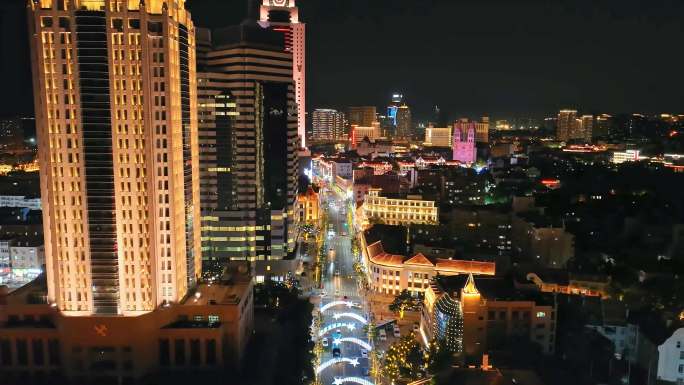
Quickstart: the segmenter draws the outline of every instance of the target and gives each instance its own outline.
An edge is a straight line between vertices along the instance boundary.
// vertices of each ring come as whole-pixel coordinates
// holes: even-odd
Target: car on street
[[[323,347],[328,347],[329,345],[328,338],[323,338],[321,342]]]
[[[361,357],[366,358],[368,358],[368,351],[366,350],[361,350]]]

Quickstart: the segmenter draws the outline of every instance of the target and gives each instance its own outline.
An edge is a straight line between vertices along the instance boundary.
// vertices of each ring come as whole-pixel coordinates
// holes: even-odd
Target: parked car
[[[368,358],[368,351],[366,350],[361,350],[361,357],[366,358]]]

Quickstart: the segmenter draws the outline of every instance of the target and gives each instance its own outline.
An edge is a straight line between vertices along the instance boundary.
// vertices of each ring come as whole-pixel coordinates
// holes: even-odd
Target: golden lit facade
[[[319,208],[319,196],[310,186],[305,193],[298,194],[296,207],[297,219],[300,225],[307,223],[317,225],[320,219]]]
[[[577,110],[572,110],[566,109],[564,110],[560,110],[557,117],[557,127],[556,136],[559,141],[567,141],[578,137],[577,130],[578,132],[577,114]]]
[[[434,127],[431,125],[425,128],[425,137],[424,146],[437,147],[452,147],[452,127]]]
[[[111,314],[135,315],[154,310],[160,303],[180,301],[200,273],[199,190],[196,101],[194,27],[182,0],[171,2],[155,1],[79,0],[47,1],[31,2],[29,9],[35,103],[43,204],[48,299],[69,315]]]
[[[385,224],[392,225],[421,224],[434,224],[438,222],[438,208],[434,201],[421,200],[410,197],[406,199],[390,198],[380,196],[381,189],[373,188],[368,191],[362,207],[363,221],[366,225],[374,221],[378,221]]]
[[[382,137],[382,132],[381,127],[379,122],[375,121],[368,126],[363,126],[352,124],[351,127],[351,142],[352,146],[355,146],[365,139],[367,137],[370,141],[374,141]]]
[[[364,248],[364,260],[369,268],[368,272],[371,288],[375,293],[396,295],[406,289],[413,295],[424,294],[428,289],[433,278],[439,275],[444,276],[467,274],[488,275],[495,275],[496,266],[494,262],[488,262],[425,257],[421,252],[409,257],[384,252],[382,242],[378,241]],[[365,245],[365,237],[362,237],[362,245]]]

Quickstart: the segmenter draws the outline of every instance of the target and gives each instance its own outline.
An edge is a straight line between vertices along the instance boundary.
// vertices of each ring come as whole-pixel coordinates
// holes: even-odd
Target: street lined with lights
[[[332,239],[326,242],[325,252],[333,256],[327,265],[321,269],[327,273],[322,277],[321,288],[333,298],[325,298],[318,309],[320,320],[319,329],[314,332],[320,341],[316,374],[319,384],[330,384],[355,383],[365,385],[375,385],[369,377],[370,373],[369,353],[374,349],[367,339],[367,331],[358,325],[369,325],[363,299],[359,294],[359,285],[356,279],[351,241],[351,218],[344,210],[350,210],[345,197],[336,196],[329,192],[323,192],[329,195],[329,200],[327,213],[329,221],[325,231]],[[331,333],[332,338],[323,344],[323,337]],[[330,300],[325,304],[325,299]]]

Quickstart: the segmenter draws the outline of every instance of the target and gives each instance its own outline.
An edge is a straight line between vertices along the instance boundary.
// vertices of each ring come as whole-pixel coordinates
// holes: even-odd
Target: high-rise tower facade
[[[376,115],[376,106],[353,106],[347,108],[347,117],[349,126],[356,125],[366,127],[370,127],[377,120]]]
[[[410,138],[412,134],[412,117],[410,108],[405,104],[398,107],[396,114],[396,136],[402,138]]]
[[[171,2],[152,0],[146,2],[111,0],[30,1],[29,20],[31,51],[43,208],[48,300],[69,315],[135,315],[153,310],[161,303],[179,301],[195,283],[200,271],[199,190],[196,101],[194,27],[182,0]]]
[[[398,93],[392,94],[391,102],[387,108],[387,117],[391,120],[393,125],[397,127],[397,111],[402,103],[403,99],[403,95]]]
[[[285,38],[285,50],[292,53],[292,75],[295,85],[295,97],[297,105],[298,127],[298,133],[301,143],[301,147],[306,147],[305,138],[306,106],[306,62],[305,58],[306,38],[306,33],[305,24],[299,21],[299,11],[295,4],[295,0],[263,0],[260,10],[260,21],[269,23],[275,31],[283,33]]]
[[[338,140],[343,134],[346,124],[344,113],[333,109],[315,109],[312,114],[312,139],[317,140]]]
[[[577,130],[578,126],[577,121],[577,110],[567,110],[562,110],[558,113],[557,124],[557,139],[561,141],[566,141],[577,137]]]
[[[213,267],[229,260],[247,260],[282,259],[294,248],[294,206],[297,193],[298,148],[297,115],[295,96],[295,84],[292,79],[292,54],[283,49],[282,35],[253,21],[248,20],[237,26],[212,30],[198,29],[198,81],[201,153],[200,164],[202,175],[202,255],[206,263]]]

